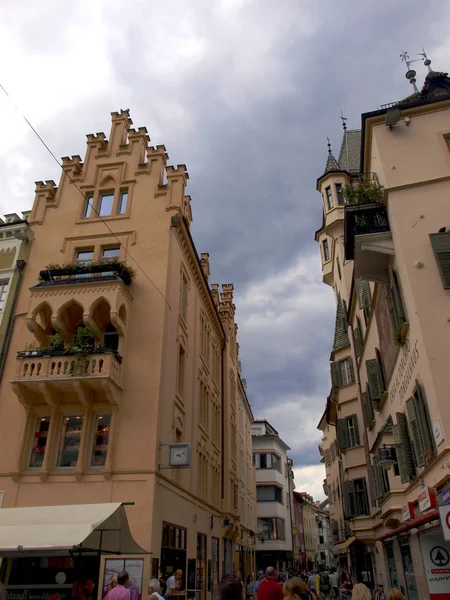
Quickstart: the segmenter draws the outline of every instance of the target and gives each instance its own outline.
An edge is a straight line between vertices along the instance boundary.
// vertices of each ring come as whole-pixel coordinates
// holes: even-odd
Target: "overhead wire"
[[[59,160],[35,128],[24,114],[20,111],[3,85],[0,82],[0,87],[14,108],[27,124],[38,139],[43,145],[54,160],[80,193],[84,200],[86,200],[92,211],[94,212],[123,249],[151,284],[164,300],[171,311],[171,307],[166,297],[159,289],[137,261],[123,244],[117,236],[111,229],[107,223],[102,217],[89,198],[80,188],[68,172],[64,168],[63,164]]]

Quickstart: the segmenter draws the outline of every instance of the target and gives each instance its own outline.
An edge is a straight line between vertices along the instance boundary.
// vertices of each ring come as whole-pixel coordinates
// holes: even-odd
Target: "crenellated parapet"
[[[55,182],[52,180],[48,180],[44,182],[40,181],[35,182],[35,198],[33,206],[29,219],[29,223],[42,223],[44,216],[46,207],[57,207],[57,193],[58,189]]]
[[[209,281],[210,274],[209,253],[201,253],[200,264],[201,262],[202,269],[206,278],[207,281]]]

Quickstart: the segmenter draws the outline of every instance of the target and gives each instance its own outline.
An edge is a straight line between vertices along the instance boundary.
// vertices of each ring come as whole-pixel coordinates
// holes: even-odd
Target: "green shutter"
[[[373,472],[374,482],[375,500],[378,500],[383,497],[383,484],[381,475],[380,471],[381,467],[378,464],[379,458],[377,455],[373,457],[373,468],[372,466]]]
[[[405,312],[398,282],[397,276],[392,267],[389,267],[389,274],[391,289],[392,296],[392,300],[394,304],[396,314],[397,324],[397,330],[401,328],[406,320]]]
[[[373,422],[375,414],[374,412],[378,407],[379,405],[377,400],[373,400],[371,396],[370,388],[368,383],[366,383],[366,392],[368,399],[369,410],[371,414],[372,420]]]
[[[337,419],[337,433],[338,443],[340,450],[346,449],[350,447],[350,443],[349,436],[347,419]]]
[[[356,445],[360,445],[360,441],[359,430],[357,415],[355,414],[356,415],[352,415],[354,430],[355,437],[355,441]]]
[[[349,383],[354,383],[355,381],[355,374],[353,360],[350,356],[347,360],[348,360],[350,376],[350,380]]]
[[[342,386],[342,381],[340,367],[339,362],[335,361],[330,364],[331,376],[332,384],[333,388],[338,388]]]
[[[446,232],[440,233],[429,234],[430,239],[437,263],[444,289],[450,289],[450,232]]]
[[[431,431],[425,397],[423,391],[423,389],[418,380],[416,380],[416,390],[415,399],[416,411],[418,418],[419,430],[422,440],[422,444],[425,454],[431,458],[435,456],[435,449]]]
[[[370,359],[366,361],[366,366],[370,391],[371,399],[374,400],[380,400],[382,393],[382,381],[380,373],[380,367],[378,361],[375,359]]]
[[[372,423],[374,419],[374,413],[372,404],[370,396],[367,391],[362,393],[362,401],[365,424],[366,428],[370,428]]]
[[[355,490],[353,481],[343,482],[343,491],[344,517],[346,520],[354,518],[355,514]]]
[[[331,462],[330,457],[330,449],[326,449],[325,452],[325,465],[328,466],[329,466]]]
[[[365,477],[360,480],[362,483],[362,488],[361,494],[365,496],[365,502],[364,504],[369,508],[368,494],[367,489],[367,483]],[[368,513],[364,511],[360,511],[357,507],[358,512],[358,516],[363,516],[369,514],[370,514],[370,509]]]
[[[388,310],[391,322],[394,339],[396,338],[396,335],[399,331],[401,326],[400,323],[400,319],[397,313],[392,290],[388,292],[387,297],[387,302]]]
[[[402,483],[406,483],[415,478],[415,469],[412,454],[411,444],[408,430],[406,414],[397,412],[396,415],[398,438],[398,442],[400,445],[396,449],[399,460],[399,465],[401,480]],[[402,468],[401,463],[403,463],[403,474],[402,472]],[[394,438],[396,436],[394,428]]]
[[[358,304],[360,309],[362,310],[366,309],[370,309],[371,304],[371,300],[370,285],[368,281],[360,279],[362,280],[356,280],[356,290],[358,298]]]
[[[420,433],[420,426],[418,421],[418,417],[416,409],[416,400],[414,396],[406,400],[406,404],[408,415],[409,423],[412,435],[416,457],[417,466],[422,467],[426,465],[425,458],[425,451],[423,447],[422,440]]]
[[[354,340],[355,352],[357,357],[361,356],[362,348],[362,341],[360,335],[360,331],[357,326],[353,331]]]

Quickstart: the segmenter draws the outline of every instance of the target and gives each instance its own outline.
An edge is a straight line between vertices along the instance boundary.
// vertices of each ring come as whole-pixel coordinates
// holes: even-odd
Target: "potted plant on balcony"
[[[46,266],[45,269],[40,271],[38,279],[45,282],[49,282],[56,278],[68,278],[92,274],[114,274],[121,278],[126,285],[130,285],[133,279],[136,275],[136,271],[131,267],[123,262],[118,260],[113,260],[106,262],[92,262],[88,264],[67,263],[60,265],[53,263]]]
[[[384,198],[383,189],[376,182],[369,180],[363,180],[355,185],[348,185],[342,188],[342,193],[345,198],[348,205],[374,204],[378,204],[382,203]]]
[[[95,343],[100,334],[95,328],[88,326],[82,326],[77,328],[74,338],[73,344],[70,349],[72,355],[74,353],[75,360],[71,362],[70,372],[72,376],[77,375],[82,375],[84,372],[84,367],[87,355],[92,354],[95,347]]]

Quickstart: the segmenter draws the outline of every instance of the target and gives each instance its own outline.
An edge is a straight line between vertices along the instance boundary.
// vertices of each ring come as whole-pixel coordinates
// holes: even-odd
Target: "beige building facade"
[[[450,213],[447,200],[450,183],[450,80],[445,73],[429,71],[421,90],[400,101],[362,115],[362,131],[345,131],[339,159],[335,159],[330,150],[325,172],[317,184],[323,200],[324,223],[315,236],[321,247],[324,282],[334,288],[336,299],[336,328],[331,360],[332,389],[319,427],[323,433],[323,449],[326,468],[326,487],[330,501],[332,528],[337,534],[335,549],[341,563],[351,568],[354,578],[369,584],[400,588],[409,600],[449,593],[450,579],[445,563],[450,554],[450,544],[445,539],[437,506],[448,503],[450,412],[446,396],[449,383],[447,360],[450,341],[446,332],[449,295]]]
[[[241,381],[232,284],[210,284],[209,254],[198,256],[190,231],[192,218],[191,199],[186,193],[188,174],[185,165],[168,166],[165,146],[151,147],[146,128],[133,129],[128,110],[113,114],[109,140],[104,133],[88,134],[85,160],[79,156],[63,157],[63,172],[58,187],[53,181],[37,182],[35,201],[28,221],[35,238],[17,301],[15,321],[0,388],[0,475],[5,507],[19,507],[124,502],[132,536],[143,550],[143,586],[151,575],[171,575],[177,568],[183,569],[183,587],[197,590],[198,599],[214,598],[221,574],[241,570],[250,573],[254,568],[255,494],[251,437],[252,413]],[[100,598],[103,572],[109,571],[103,556],[98,592]]]

